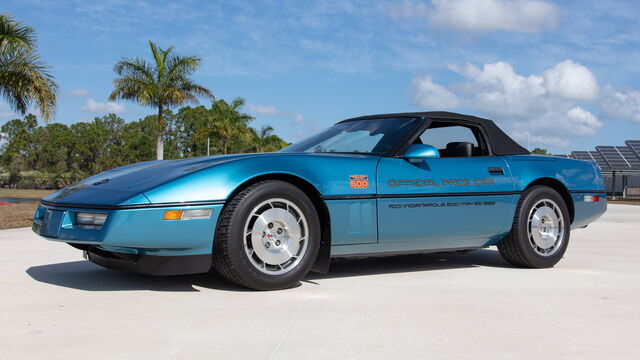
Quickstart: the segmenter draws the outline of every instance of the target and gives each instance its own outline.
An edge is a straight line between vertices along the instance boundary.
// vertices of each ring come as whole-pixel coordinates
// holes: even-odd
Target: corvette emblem
[[[368,188],[368,175],[350,175],[350,187],[354,189],[364,189]]]
[[[99,185],[104,184],[108,182],[109,182],[110,179],[105,179],[101,180],[97,182],[93,183],[93,185]]]

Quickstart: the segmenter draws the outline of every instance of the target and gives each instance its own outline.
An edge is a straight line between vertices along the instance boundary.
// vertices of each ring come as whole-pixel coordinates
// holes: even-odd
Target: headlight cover
[[[77,212],[76,214],[75,225],[80,228],[89,229],[94,229],[101,228],[104,224],[108,216],[106,213]]]

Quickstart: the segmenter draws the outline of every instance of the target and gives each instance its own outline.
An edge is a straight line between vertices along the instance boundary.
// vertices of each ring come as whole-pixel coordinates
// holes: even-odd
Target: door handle
[[[490,167],[488,168],[489,174],[494,175],[504,175],[504,169],[500,167]]]

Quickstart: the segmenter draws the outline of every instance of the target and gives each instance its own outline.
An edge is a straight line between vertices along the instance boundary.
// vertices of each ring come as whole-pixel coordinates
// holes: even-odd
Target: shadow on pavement
[[[106,269],[87,261],[70,262],[44,265],[31,267],[25,272],[35,280],[49,284],[87,291],[111,291],[134,290],[144,290],[170,292],[175,291],[199,291],[195,286],[219,290],[238,291],[249,291],[224,280],[221,276],[214,272],[202,274],[167,276],[156,276],[132,273],[122,271]]]
[[[440,253],[375,257],[355,259],[337,259],[332,261],[328,274],[310,273],[306,278],[310,280],[374,275],[383,274],[400,273],[468,268],[481,266],[488,267],[503,267],[507,268],[512,267],[502,259],[497,250],[483,249],[465,253]]]
[[[144,290],[169,292],[176,291],[200,291],[193,286],[225,291],[251,291],[227,282],[218,274],[213,271],[205,274],[168,276],[152,276],[105,269],[88,261],[77,261],[29,267],[25,272],[36,281],[59,286],[88,291],[107,291]],[[466,254],[450,253],[409,255],[355,259],[343,259],[333,260],[328,274],[310,273],[303,282],[317,284],[314,280],[387,274],[467,268],[480,266],[493,267],[510,267],[495,250],[478,250]]]

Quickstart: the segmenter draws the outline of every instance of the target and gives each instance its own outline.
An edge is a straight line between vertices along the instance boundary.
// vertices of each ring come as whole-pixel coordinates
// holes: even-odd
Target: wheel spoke
[[[293,269],[299,264],[307,250],[307,237],[308,231],[306,219],[301,211],[294,202],[280,198],[264,201],[255,207],[246,223],[244,231],[244,244],[249,261],[259,270],[270,275],[283,274]]]
[[[558,205],[550,199],[541,199],[532,207],[529,214],[527,232],[532,248],[539,254],[545,256],[550,256],[556,252],[563,240],[564,223],[562,213]]]

